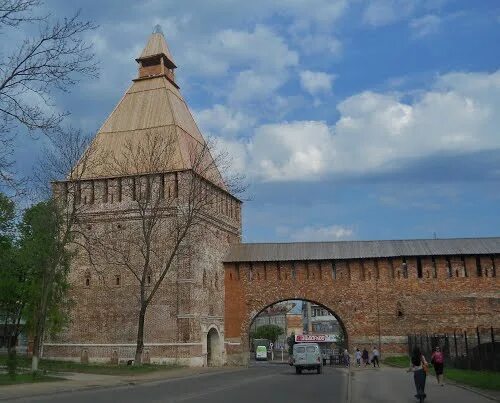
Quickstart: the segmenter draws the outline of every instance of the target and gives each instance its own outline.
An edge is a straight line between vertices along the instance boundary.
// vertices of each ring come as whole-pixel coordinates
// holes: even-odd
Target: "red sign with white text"
[[[322,334],[319,334],[315,335],[295,335],[295,342],[334,342],[337,340],[336,339],[335,335]]]

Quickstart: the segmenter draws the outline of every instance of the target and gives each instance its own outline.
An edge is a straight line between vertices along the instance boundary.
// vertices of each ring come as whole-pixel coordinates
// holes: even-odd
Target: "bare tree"
[[[172,169],[177,165],[180,151],[173,135],[169,136],[148,132],[140,142],[131,140],[125,143],[122,152],[113,158],[113,166],[114,176],[126,178],[130,186],[125,187],[129,201],[132,200],[132,216],[128,216],[126,223],[103,224],[102,228],[86,234],[84,247],[94,268],[101,272],[109,268],[130,273],[137,285],[138,316],[135,361],[135,365],[141,365],[144,348],[144,331],[146,312],[166,277],[175,265],[178,259],[188,258],[191,253],[190,246],[197,243],[205,236],[207,217],[215,213],[217,203],[224,188],[233,192],[240,192],[244,190],[242,178],[235,176],[223,179],[219,167],[229,167],[226,154],[214,156],[209,143],[201,144],[194,141],[189,147],[189,169],[178,170]],[[169,175],[174,175],[178,180],[170,182]]]
[[[35,21],[41,18],[32,15],[32,12],[35,7],[40,5],[40,0],[0,0],[0,27],[5,26],[15,27],[24,22]]]
[[[15,129],[25,128],[30,132],[39,131],[47,135],[57,129],[67,112],[61,112],[56,109],[52,97],[54,90],[67,91],[81,76],[96,76],[97,68],[92,46],[83,39],[83,35],[97,27],[89,21],[82,21],[78,12],[70,18],[54,22],[47,16],[35,16],[36,8],[41,3],[36,0],[0,0],[0,33],[5,35],[5,29],[14,30],[35,25],[38,29],[38,36],[26,38],[23,42],[12,47],[12,53],[3,56],[0,61],[0,183],[14,184],[14,176],[10,169],[12,165],[12,154],[14,146]]]
[[[66,303],[65,286],[74,249],[74,241],[80,237],[80,229],[79,222],[89,207],[79,202],[80,181],[87,175],[88,171],[98,170],[100,165],[107,159],[104,152],[98,149],[79,131],[70,128],[68,131],[58,130],[51,136],[50,146],[44,150],[44,156],[35,175],[35,182],[39,184],[39,197],[48,201],[44,210],[46,225],[51,230],[45,235],[50,249],[46,251],[46,259],[41,259],[36,269],[37,284],[31,303],[30,321],[33,340],[32,371],[37,371],[38,364],[49,319],[49,311]],[[52,184],[52,189],[47,189],[47,184]]]

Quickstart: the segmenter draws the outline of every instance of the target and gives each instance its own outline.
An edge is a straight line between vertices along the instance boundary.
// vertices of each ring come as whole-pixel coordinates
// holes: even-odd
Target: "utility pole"
[[[379,276],[377,276],[376,279],[376,297],[377,311],[378,331],[378,346],[380,357],[381,359],[381,329],[380,314],[379,295],[379,287],[378,289]]]
[[[311,334],[312,332],[312,306],[311,302],[308,301],[306,302],[307,306],[307,321],[308,319],[307,328],[308,334]]]

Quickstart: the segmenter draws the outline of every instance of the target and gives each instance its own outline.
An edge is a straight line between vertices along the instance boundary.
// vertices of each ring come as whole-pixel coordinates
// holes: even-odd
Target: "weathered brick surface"
[[[222,259],[230,242],[240,242],[241,226],[239,202],[224,191],[216,190],[221,193],[202,223],[191,236],[195,243],[186,242],[189,253],[179,256],[158,291],[147,311],[145,325],[145,360],[152,362],[177,362],[190,365],[206,365],[207,351],[207,332],[214,327],[219,334],[222,347],[224,342],[224,273]],[[55,338],[47,340],[44,349],[44,356],[65,359],[112,362],[118,359],[130,359],[134,356],[139,308],[139,283],[129,271],[112,266],[100,265],[91,265],[86,252],[80,248],[72,265],[69,277],[70,285],[70,297],[73,302],[69,327]],[[105,198],[103,180],[88,180],[81,183],[82,193],[80,199],[86,210],[81,214],[82,230],[91,235],[111,226],[119,226],[140,232],[140,224],[135,213],[137,205],[133,200],[129,188],[132,184],[131,178],[121,178],[121,192],[109,187]],[[185,173],[166,173],[168,185],[175,176],[180,181],[171,190],[165,189],[165,197],[182,198],[182,189],[178,195],[174,188],[183,189],[182,183]],[[153,283],[160,273],[151,272]],[[219,361],[223,360],[224,351],[221,347]],[[101,256],[93,255],[93,260],[97,262]]]
[[[336,274],[335,279],[330,261],[248,263],[244,264],[225,263],[225,338],[234,343],[227,351],[229,361],[232,355],[237,360],[246,359],[248,348],[248,329],[253,319],[262,309],[279,301],[294,299],[308,300],[323,305],[335,313],[346,333],[350,347],[380,343],[382,351],[386,354],[400,353],[406,350],[407,335],[411,333],[440,332],[452,332],[456,330],[469,330],[477,327],[500,327],[499,277],[492,277],[493,267],[491,257],[480,257],[483,274],[478,278],[475,256],[450,256],[453,277],[449,278],[447,262],[443,257],[422,256],[422,277],[418,278],[416,257],[406,258],[407,270],[406,278],[402,258],[386,259],[366,259],[335,262]],[[498,271],[500,256],[494,256],[495,265]],[[250,274],[250,266],[253,273],[266,273],[258,277]],[[464,277],[464,260],[467,266],[467,277]]]

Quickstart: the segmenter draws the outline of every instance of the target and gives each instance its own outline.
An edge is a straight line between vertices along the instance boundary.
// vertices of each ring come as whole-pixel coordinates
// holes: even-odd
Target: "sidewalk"
[[[405,368],[398,368],[383,366],[379,369],[369,368],[351,368],[351,402],[356,403],[368,402],[401,403],[412,403],[416,402],[415,396],[415,389],[412,374],[406,372]],[[466,388],[450,383],[446,383],[444,387],[437,385],[436,378],[428,375],[426,385],[426,392],[427,396],[426,403],[490,403],[493,401],[500,401],[498,394],[495,391],[491,392],[488,391],[477,393],[470,388]],[[486,398],[485,394],[492,395]]]
[[[156,382],[171,379],[202,376],[214,373],[220,373],[236,371],[240,368],[232,368],[224,367],[220,368],[210,367],[186,368],[173,369],[166,371],[160,371],[137,375],[105,375],[81,373],[63,373],[51,374],[56,376],[66,378],[64,381],[18,384],[16,385],[0,386],[0,401],[5,400],[9,400],[46,395],[57,393],[68,392],[100,388],[125,386],[150,382]]]

